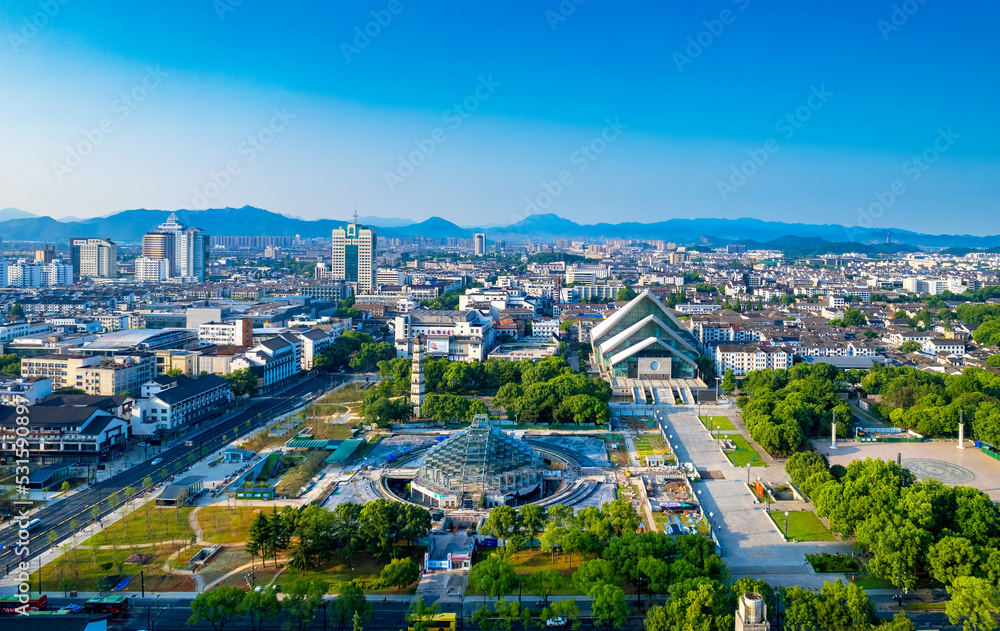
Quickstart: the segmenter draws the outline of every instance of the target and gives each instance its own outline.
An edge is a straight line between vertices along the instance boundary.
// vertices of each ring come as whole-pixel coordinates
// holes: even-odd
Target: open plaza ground
[[[894,461],[900,458],[903,465],[912,471],[920,479],[935,479],[952,486],[961,485],[976,488],[986,493],[995,501],[1000,501],[1000,462],[984,454],[970,442],[966,442],[967,449],[957,449],[957,442],[941,441],[918,443],[860,443],[854,442],[838,443],[837,450],[831,450],[829,441],[815,441],[816,449],[826,455],[831,465],[838,464],[846,466],[855,460],[870,458]]]

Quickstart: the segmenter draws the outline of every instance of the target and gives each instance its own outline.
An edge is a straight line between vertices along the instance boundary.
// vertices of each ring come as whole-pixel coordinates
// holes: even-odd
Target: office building
[[[85,238],[71,239],[71,262],[75,281],[87,278],[117,278],[117,246],[114,242],[107,239]]]
[[[204,282],[208,265],[210,237],[202,230],[194,227],[188,228],[178,221],[176,214],[171,213],[166,222],[159,225],[157,229],[149,232],[143,237],[142,258],[167,261],[169,277],[179,278],[184,282]]]
[[[174,234],[167,232],[158,230],[148,232],[143,236],[142,245],[142,259],[151,260],[161,260],[166,262],[167,273],[167,277],[173,277],[175,273],[175,257]]]
[[[44,264],[52,263],[55,257],[55,245],[46,245],[35,250],[35,261]]]
[[[474,236],[474,240],[475,256],[484,256],[486,252],[486,235],[482,233],[476,233]]]
[[[377,235],[374,229],[357,224],[357,212],[355,211],[354,222],[342,228],[332,230],[332,263],[331,272],[333,280],[341,280],[353,286],[356,293],[372,294],[376,285],[376,251]]]

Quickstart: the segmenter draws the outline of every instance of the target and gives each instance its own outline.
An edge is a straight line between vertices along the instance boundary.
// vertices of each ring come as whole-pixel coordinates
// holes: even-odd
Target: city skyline
[[[1,205],[53,217],[106,215],[127,208],[192,209],[252,205],[307,219],[330,218],[334,208],[360,205],[366,214],[416,220],[436,215],[462,225],[512,223],[528,214],[547,211],[583,223],[705,217],[798,221],[940,233],[998,234],[997,190],[996,67],[977,61],[996,58],[997,44],[987,35],[997,7],[973,2],[949,9],[932,4],[880,5],[822,3],[804,11],[740,1],[684,9],[605,7],[598,4],[487,7],[395,5],[384,3],[315,12],[231,3],[123,10],[99,3],[87,14],[59,2],[41,28],[27,28],[40,8],[35,2],[11,2],[0,15],[0,76],[18,95],[4,104],[0,129],[13,149],[0,158],[7,181]],[[181,26],[192,45],[176,46]],[[267,33],[267,38],[244,38],[247,32]]]

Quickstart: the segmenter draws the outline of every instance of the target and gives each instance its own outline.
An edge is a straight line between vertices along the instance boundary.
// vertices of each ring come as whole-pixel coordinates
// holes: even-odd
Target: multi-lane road
[[[210,428],[184,438],[193,444],[187,447],[183,442],[145,461],[138,463],[95,485],[79,491],[64,499],[40,510],[31,517],[40,519],[40,524],[32,529],[24,560],[33,559],[52,545],[50,533],[54,532],[56,545],[71,535],[71,524],[75,519],[80,527],[93,522],[92,507],[99,504],[102,517],[113,511],[115,507],[109,506],[108,498],[116,493],[119,503],[125,500],[123,490],[130,487],[137,490],[141,489],[143,480],[148,477],[158,483],[161,479],[161,471],[174,474],[190,465],[189,457],[192,453],[199,458],[221,448],[238,434],[242,435],[289,411],[301,402],[303,396],[330,386],[332,378],[328,375],[310,375],[274,394],[256,399],[242,411]],[[0,542],[4,547],[0,557],[0,572],[6,573],[20,557],[15,555],[15,548],[18,544],[18,527],[12,524],[0,532]],[[157,464],[152,464],[154,459],[162,460]],[[343,382],[344,376],[334,378]]]

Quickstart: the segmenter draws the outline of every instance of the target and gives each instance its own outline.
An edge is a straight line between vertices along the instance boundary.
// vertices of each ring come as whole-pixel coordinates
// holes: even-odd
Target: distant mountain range
[[[833,242],[843,247],[850,242],[883,247],[888,235],[892,244],[879,250],[891,250],[896,245],[931,248],[965,247],[982,249],[1000,246],[1000,236],[931,235],[902,230],[847,228],[838,225],[771,222],[754,219],[674,219],[650,223],[627,222],[619,223],[580,224],[553,214],[537,214],[503,227],[464,228],[437,216],[418,223],[398,218],[359,217],[359,222],[377,227],[380,236],[397,237],[468,238],[477,232],[485,232],[489,240],[517,241],[562,238],[573,239],[623,238],[630,239],[662,239],[680,244],[718,246],[736,242],[754,246],[777,241],[787,247],[823,248],[822,242]],[[125,243],[138,243],[145,232],[164,222],[173,211],[185,225],[202,228],[211,235],[242,236],[284,236],[299,235],[303,238],[329,237],[332,229],[348,223],[352,218],[307,220],[248,206],[239,209],[227,208],[200,210],[126,210],[106,216],[68,221],[39,216],[13,208],[0,209],[0,237],[7,241],[65,242],[74,237],[102,237]]]

